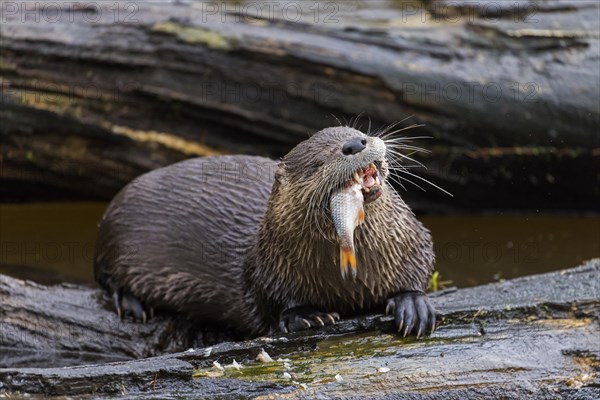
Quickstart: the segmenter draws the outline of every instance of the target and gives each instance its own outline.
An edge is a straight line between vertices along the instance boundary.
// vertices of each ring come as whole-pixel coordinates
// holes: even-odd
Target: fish
[[[330,205],[333,223],[339,240],[340,250],[340,271],[343,279],[346,279],[349,269],[351,272],[353,280],[357,275],[357,269],[356,254],[354,242],[354,231],[360,224],[364,222],[364,199],[361,183],[355,183],[333,194],[330,201]]]

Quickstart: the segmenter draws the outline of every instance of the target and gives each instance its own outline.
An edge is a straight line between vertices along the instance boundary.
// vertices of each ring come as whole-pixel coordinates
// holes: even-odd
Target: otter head
[[[286,177],[291,183],[304,180],[309,180],[318,185],[319,193],[317,197],[323,200],[329,197],[332,192],[346,187],[355,180],[361,183],[366,202],[371,202],[380,196],[382,188],[380,184],[387,176],[388,171],[385,162],[386,146],[380,138],[367,135],[358,130],[348,127],[335,127],[322,130],[298,145],[283,158],[282,163]]]
[[[360,184],[365,203],[370,203],[376,200],[386,188],[385,181],[389,172],[385,160],[386,146],[380,138],[367,135],[360,131],[349,127],[334,127],[322,130],[299,144],[283,157],[276,174],[277,182],[273,192],[274,197],[284,198],[286,206],[291,206],[297,211],[296,215],[288,215],[305,226],[309,224],[329,240],[334,240],[330,204],[331,197],[341,190],[355,184]]]

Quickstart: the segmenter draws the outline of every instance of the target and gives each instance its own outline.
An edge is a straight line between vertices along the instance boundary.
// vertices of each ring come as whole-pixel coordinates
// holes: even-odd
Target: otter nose
[[[366,148],[367,143],[366,139],[360,137],[356,137],[349,140],[342,146],[342,153],[345,155],[349,155],[356,154],[360,152]]]

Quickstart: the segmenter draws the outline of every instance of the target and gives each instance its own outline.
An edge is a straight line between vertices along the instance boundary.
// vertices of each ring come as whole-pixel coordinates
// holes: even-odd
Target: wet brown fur
[[[347,181],[354,171],[375,161],[380,162],[380,171],[386,177],[385,147],[379,138],[369,137],[347,126],[323,130],[297,146],[278,163],[261,157],[237,156],[212,157],[189,160],[151,172],[134,180],[111,203],[100,225],[95,262],[96,279],[109,289],[123,288],[150,306],[181,312],[201,322],[225,324],[247,334],[264,334],[275,327],[283,310],[297,305],[311,305],[323,311],[334,311],[347,315],[383,307],[387,299],[404,290],[424,290],[433,268],[434,257],[430,235],[388,183],[383,179],[383,195],[373,203],[365,204],[365,221],[355,232],[358,269],[357,280],[342,279],[339,268],[339,245],[330,217],[329,196]],[[344,141],[357,136],[368,138],[367,149],[355,155],[345,156],[340,152]],[[240,173],[244,166],[251,166],[260,173]]]

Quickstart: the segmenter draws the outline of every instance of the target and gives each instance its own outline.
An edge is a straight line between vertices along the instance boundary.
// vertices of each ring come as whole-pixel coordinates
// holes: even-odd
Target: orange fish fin
[[[357,266],[355,253],[352,248],[348,248],[340,247],[340,268],[343,279],[345,279],[347,275],[348,269],[350,266],[353,278],[356,277],[357,271]]]

